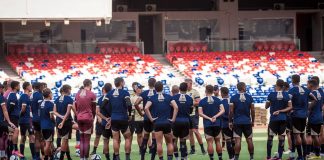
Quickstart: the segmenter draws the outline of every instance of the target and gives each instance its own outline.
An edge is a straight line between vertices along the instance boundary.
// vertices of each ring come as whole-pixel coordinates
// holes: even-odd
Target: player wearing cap
[[[53,158],[52,148],[54,137],[54,135],[55,121],[53,112],[54,104],[52,101],[52,93],[50,89],[46,88],[43,91],[44,100],[41,102],[40,109],[40,125],[42,134],[45,142],[44,155],[45,155],[44,160],[48,160]]]
[[[69,85],[63,85],[61,89],[61,95],[56,99],[54,103],[55,103],[53,111],[56,116],[56,125],[58,130],[58,134],[62,139],[61,152],[60,156],[60,160],[63,160],[66,153],[67,159],[71,160],[72,159],[70,155],[69,146],[69,139],[71,139],[72,129],[77,129],[77,124],[73,123],[73,120],[71,114],[71,110],[74,102],[72,98],[70,97],[71,91],[71,86]]]
[[[155,87],[155,89],[157,93],[149,99],[145,106],[145,112],[148,118],[154,125],[154,132],[156,137],[157,145],[157,152],[160,160],[163,160],[163,151],[162,144],[163,138],[164,136],[167,147],[167,150],[168,160],[172,160],[173,156],[173,149],[172,134],[171,130],[172,124],[173,123],[175,122],[177,113],[178,111],[178,107],[176,103],[172,98],[170,95],[164,94],[162,93],[163,89],[163,83],[161,82],[156,82]]]
[[[192,97],[194,101],[193,104],[193,109],[190,116],[191,117],[190,121],[191,125],[190,130],[190,141],[191,149],[190,154],[195,154],[195,141],[194,136],[196,136],[198,142],[201,148],[202,155],[203,154],[207,153],[206,152],[204,148],[202,138],[198,130],[199,126],[199,120],[198,109],[198,105],[200,100],[200,96],[198,91],[193,88],[192,87],[193,83],[191,79],[186,79],[185,81],[188,85],[188,89],[187,94]]]
[[[20,90],[20,83],[17,81],[12,81],[10,84],[12,90],[11,91],[8,96],[7,101],[7,108],[9,115],[9,117],[11,121],[17,128],[15,128],[15,130],[12,136],[9,136],[9,154],[11,154],[11,153],[20,157],[24,157],[23,156],[18,150],[18,145],[17,147],[19,132],[19,128],[18,130],[19,122],[20,108],[18,104],[19,104],[19,100],[18,93]]]
[[[19,107],[21,108],[19,122],[21,136],[20,145],[20,154],[21,152],[23,156],[24,154],[24,150],[25,146],[26,136],[28,136],[29,140],[29,145],[32,157],[34,158],[32,159],[36,159],[35,150],[35,140],[34,133],[32,125],[31,116],[31,108],[30,103],[31,105],[30,97],[29,97],[32,91],[32,87],[30,83],[28,82],[24,82],[22,88],[23,86],[24,93],[20,96],[19,103]]]
[[[206,92],[206,97],[199,101],[199,114],[203,119],[205,137],[208,145],[207,149],[209,156],[210,160],[214,160],[214,151],[213,146],[215,141],[216,147],[216,151],[218,155],[218,160],[222,160],[222,156],[221,135],[221,123],[222,119],[221,117],[224,112],[225,112],[224,107],[220,99],[214,96],[213,95],[213,86],[211,85],[207,85],[206,87],[205,94]]]
[[[220,91],[221,95],[221,100],[225,111],[221,118],[222,118],[222,136],[225,140],[228,154],[230,159],[233,159],[234,157],[234,148],[235,142],[233,138],[233,131],[231,127],[229,125],[229,116],[230,108],[229,103],[230,105],[229,89],[226,87],[221,87]],[[214,88],[214,94],[215,92],[215,86]]]
[[[305,148],[302,153],[302,143],[306,145],[305,138],[305,134],[304,136],[305,131],[307,118],[308,110],[308,104],[310,100],[310,98],[312,99],[316,99],[309,89],[306,88],[299,85],[300,81],[300,76],[298,75],[292,75],[292,82],[293,86],[288,92],[291,98],[292,104],[293,109],[291,114],[293,131],[295,143],[298,155],[297,159],[305,159],[307,152]]]
[[[132,133],[134,133],[135,132],[137,136],[137,142],[139,147],[139,149],[142,143],[143,133],[144,121],[142,114],[143,116],[144,112],[143,106],[141,103],[139,106],[141,114],[137,111],[135,107],[131,108],[133,109],[132,112],[133,113],[131,126]],[[131,95],[131,100],[132,104],[135,104],[136,101],[141,93],[142,93],[144,86],[143,86],[137,82],[134,82],[132,85],[132,86],[134,93],[135,94]]]
[[[143,106],[145,106],[147,102],[150,98],[151,97],[156,94],[156,92],[154,88],[156,81],[156,79],[152,78],[151,77],[148,81],[149,90],[146,90],[141,93],[136,101],[134,105],[139,114],[141,114],[142,113],[140,108],[139,105],[142,101],[143,102]],[[150,134],[153,130],[153,124],[148,118],[146,114],[142,115],[143,117],[144,115],[144,133],[142,143],[140,148],[141,156],[141,160],[144,160],[147,146],[149,138],[150,138]],[[152,145],[151,160],[153,160],[155,159],[156,151],[156,140],[153,132],[152,135]]]
[[[89,157],[90,141],[93,128],[93,124],[95,116],[96,106],[96,95],[91,91],[92,87],[92,83],[90,79],[85,79],[83,82],[83,88],[76,94],[75,101],[75,106],[77,114],[77,121],[80,133],[80,159],[83,160],[88,159]]]
[[[106,97],[107,93],[108,93],[112,90],[112,86],[110,83],[106,83],[102,89],[102,96],[98,99],[97,104],[96,112],[98,120],[99,119],[101,119],[100,128],[101,126],[102,135],[104,140],[103,147],[103,153],[105,156],[107,160],[110,160],[109,149],[109,140],[112,136],[112,132],[111,130],[110,123],[106,123],[110,121],[109,116],[110,118],[111,114],[109,110],[109,105],[108,100]],[[95,152],[95,149],[94,150]]]
[[[253,136],[253,132],[252,127],[254,127],[255,112],[254,107],[254,101],[251,95],[247,94],[246,91],[246,84],[242,82],[237,83],[237,88],[239,92],[239,93],[231,97],[230,102],[230,114],[229,118],[230,122],[230,127],[233,123],[233,135],[235,139],[235,148],[234,146],[235,154],[235,160],[238,160],[241,149],[241,141],[242,133],[243,133],[246,139],[246,141],[248,145],[248,149],[250,156],[250,160],[254,160],[254,147],[252,138]]]
[[[190,96],[186,94],[188,87],[187,83],[182,83],[181,82],[180,87],[172,87],[173,95],[172,99],[175,101],[178,107],[178,113],[175,122],[173,126],[173,134],[176,139],[180,139],[180,148],[181,158],[182,160],[187,159],[187,154],[188,156],[187,149],[186,141],[189,137],[190,123],[190,112],[193,106],[193,100]],[[177,148],[177,144],[175,140],[174,143],[174,153],[176,158],[178,157]],[[178,94],[174,93],[178,90],[180,90],[180,94]]]
[[[288,94],[288,93],[283,91],[284,85],[284,81],[280,79],[278,79],[276,83],[276,88],[275,86],[276,91],[269,94],[265,106],[266,109],[270,108],[270,121],[268,126],[268,130],[267,151],[267,159],[272,159],[271,156],[271,151],[272,147],[273,139],[275,135],[278,135],[279,139],[278,148],[278,157],[273,158],[276,159],[282,159],[282,155],[284,150],[284,146],[286,130],[287,112],[289,112],[292,108],[292,106],[290,98]]]
[[[130,158],[132,135],[129,126],[129,120],[131,120],[132,105],[130,100],[130,96],[128,92],[123,89],[123,88],[125,84],[124,79],[119,77],[114,80],[114,83],[116,88],[109,92],[106,97],[108,102],[109,102],[109,113],[111,113],[111,128],[113,136],[113,147],[114,149],[113,160],[119,160],[120,140],[120,133],[124,136],[125,142],[125,152],[126,160],[130,160]],[[107,105],[103,102],[103,106]]]

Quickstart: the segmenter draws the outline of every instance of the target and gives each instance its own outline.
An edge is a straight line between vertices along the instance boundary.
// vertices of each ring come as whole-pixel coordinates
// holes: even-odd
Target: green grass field
[[[267,135],[264,131],[259,133],[254,133],[255,159],[256,160],[261,160],[266,158],[266,145]],[[190,154],[189,159],[194,160],[207,160],[209,159],[208,155],[203,155],[201,154],[199,145],[197,143],[196,148],[196,153],[195,155],[191,155]],[[132,148],[132,152],[131,157],[132,160],[136,160],[140,159],[139,152],[139,148],[136,141],[136,137],[134,136]],[[248,160],[249,159],[249,155],[247,149],[246,142],[242,140],[242,150],[240,155],[240,159],[244,160]],[[70,143],[71,155],[73,159],[79,159],[79,158],[75,156],[75,139],[73,138]],[[101,140],[99,144],[99,146],[97,150],[97,153],[101,155],[103,160],[104,159],[105,159],[103,155],[102,155],[102,151],[103,141]],[[26,145],[25,154],[28,159],[31,159],[30,150],[29,151],[29,146],[26,142]],[[276,137],[273,144],[273,146],[272,153],[276,152],[278,142]],[[122,140],[121,152],[120,150],[121,159],[125,159],[123,143],[125,142],[123,141]],[[223,159],[228,159],[227,151],[223,151]],[[112,140],[110,143],[110,154],[112,157]],[[90,152],[92,151],[93,145],[93,138],[91,141],[91,147]],[[150,159],[150,155],[148,153],[146,159]],[[217,159],[217,154],[215,154],[215,159]],[[285,160],[288,155],[284,155]],[[164,154],[166,154],[166,150],[164,150]],[[204,143],[205,147],[206,149],[206,143]],[[286,149],[287,147],[287,143],[285,147]],[[189,146],[188,144],[188,148],[190,148]],[[189,142],[186,143],[189,144]],[[158,159],[158,157],[155,158]]]

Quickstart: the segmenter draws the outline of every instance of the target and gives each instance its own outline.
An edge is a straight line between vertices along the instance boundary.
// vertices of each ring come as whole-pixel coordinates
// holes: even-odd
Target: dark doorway
[[[144,53],[147,54],[159,54],[163,52],[162,31],[162,16],[160,15],[140,15],[139,18],[139,37],[142,42],[144,42]]]
[[[300,40],[300,49],[303,51],[310,51],[314,48],[312,47],[313,33],[313,29],[312,22],[314,14],[312,13],[298,13],[296,17],[297,17],[296,20],[297,36]]]

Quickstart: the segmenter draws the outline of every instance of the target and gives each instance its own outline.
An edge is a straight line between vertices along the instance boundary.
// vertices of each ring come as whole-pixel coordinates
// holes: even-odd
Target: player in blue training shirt
[[[3,91],[2,89],[3,87],[0,83],[0,107],[1,105],[0,113],[0,137],[2,142],[3,142],[0,146],[0,151],[2,154],[0,155],[0,159],[7,159],[7,155],[10,153],[7,153],[7,147],[8,139],[7,135],[9,132],[13,132],[16,127],[10,120],[9,115],[7,110],[6,101],[4,97],[3,96]]]
[[[32,87],[30,83],[28,82],[24,82],[22,87],[23,87],[24,92],[20,97],[19,102],[19,106],[21,109],[19,121],[20,131],[21,135],[20,146],[20,151],[24,156],[24,152],[26,137],[27,135],[29,138],[29,145],[31,153],[33,158],[36,159],[35,154],[35,140],[34,133],[32,125],[30,99],[30,97],[29,97],[32,91]]]
[[[108,111],[109,103],[108,99],[106,96],[106,94],[110,92],[112,90],[112,86],[110,83],[106,83],[102,89],[102,92],[103,96],[102,96],[98,99],[97,106],[96,110],[97,118],[100,118],[101,120],[100,126],[102,131],[102,135],[104,140],[103,153],[105,156],[107,160],[110,160],[109,149],[109,139],[112,138],[112,133],[110,125],[111,124],[106,122],[110,122],[110,118],[109,118],[111,115],[110,111]]]
[[[156,82],[155,85],[155,89],[157,93],[149,99],[145,106],[145,112],[147,116],[153,124],[154,128],[155,137],[157,142],[157,152],[160,160],[163,160],[163,150],[162,146],[163,136],[165,137],[165,141],[167,146],[167,150],[168,160],[172,159],[173,157],[173,144],[172,139],[173,139],[171,130],[172,126],[172,125],[175,121],[178,110],[178,107],[176,103],[172,98],[170,95],[164,94],[162,93],[163,89],[163,83],[161,82]]]
[[[190,116],[191,110],[193,106],[193,100],[190,96],[186,94],[188,89],[188,87],[187,83],[181,83],[179,87],[180,93],[181,94],[177,94],[173,95],[173,99],[176,103],[178,107],[178,113],[175,122],[173,126],[173,134],[175,138],[179,138],[180,140],[180,147],[181,159],[187,159],[187,150],[186,139],[187,139],[189,135],[190,125]],[[178,157],[176,147],[177,144],[175,142],[174,151],[176,159]]]
[[[41,134],[40,119],[40,104],[43,100],[42,90],[43,90],[41,83],[37,82],[32,85],[34,91],[30,97],[31,101],[32,120],[33,127],[35,136],[35,150],[37,159],[40,159],[40,154],[42,138]]]
[[[273,141],[274,136],[278,134],[279,139],[278,148],[278,157],[273,158],[276,159],[281,159],[284,149],[285,135],[286,131],[287,113],[288,112],[292,109],[292,106],[290,98],[288,94],[288,93],[283,91],[284,85],[284,81],[280,79],[278,79],[275,87],[276,91],[269,94],[265,106],[266,109],[270,108],[270,121],[268,126],[268,130],[267,151],[267,160],[271,160],[271,152]]]
[[[220,94],[222,99],[222,103],[225,111],[223,115],[222,116],[222,136],[224,137],[226,144],[227,151],[230,159],[233,159],[234,157],[234,148],[235,142],[233,136],[233,131],[229,124],[230,103],[229,90],[227,87],[221,87],[220,90]],[[214,96],[215,94],[215,85],[214,87]]]
[[[7,108],[11,122],[16,126],[15,130],[9,141],[9,156],[11,153],[20,157],[24,157],[23,156],[18,150],[18,147],[17,142],[18,144],[19,128],[18,130],[19,122],[20,111],[19,102],[18,93],[20,90],[20,83],[17,81],[12,81],[10,85],[11,85],[12,90],[8,96],[7,101]]]
[[[131,101],[130,100],[130,94],[126,91],[123,88],[125,84],[124,79],[119,77],[115,79],[114,83],[116,88],[109,92],[106,97],[107,97],[109,102],[108,113],[111,113],[111,126],[113,137],[113,147],[114,149],[113,160],[119,160],[120,138],[120,133],[124,136],[125,140],[125,150],[126,160],[130,160],[130,158],[132,135],[129,126],[129,120],[131,119],[132,105]],[[103,102],[103,106],[107,105]]]
[[[44,153],[45,155],[44,160],[48,160],[53,158],[52,148],[54,136],[55,122],[54,116],[53,112],[54,104],[52,101],[52,93],[50,89],[46,88],[43,91],[44,100],[41,102],[40,109],[40,124],[41,130],[45,143]]]
[[[63,160],[66,153],[67,159],[71,160],[72,159],[70,155],[69,148],[69,143],[68,143],[71,138],[72,128],[77,129],[77,124],[73,122],[71,114],[71,110],[74,102],[72,98],[70,97],[71,91],[71,86],[67,85],[63,85],[60,90],[61,94],[54,102],[54,106],[53,111],[56,117],[56,125],[58,133],[58,136],[62,138],[61,152],[60,156],[60,160]]]
[[[299,85],[300,81],[300,76],[298,75],[292,75],[292,82],[293,86],[288,92],[291,98],[292,103],[292,107],[293,107],[291,115],[292,121],[295,144],[297,151],[298,155],[297,159],[299,160],[301,159],[305,159],[307,152],[308,151],[304,148],[302,151],[302,141],[304,145],[305,143],[306,145],[305,138],[305,134],[304,136],[305,131],[308,112],[308,104],[310,100],[310,98],[315,100],[314,96],[309,89],[306,88]]]
[[[150,97],[151,97],[156,94],[154,87],[157,79],[151,78],[148,80],[148,84],[149,90],[146,90],[142,92],[137,100],[135,101],[134,105],[136,109],[140,115],[143,114],[139,106],[140,103],[143,102],[143,106],[145,106]],[[153,130],[153,125],[151,121],[146,117],[148,116],[144,114],[144,124],[143,129],[144,127],[144,133],[142,143],[140,148],[141,156],[141,160],[144,160],[147,146],[149,138],[150,138],[150,134]],[[155,159],[156,151],[156,140],[153,132],[152,135],[152,144],[151,151],[150,151],[152,155],[151,156],[151,160],[153,160]]]
[[[239,92],[239,93],[231,97],[230,102],[230,125],[234,124],[233,125],[233,135],[235,139],[235,148],[234,146],[235,154],[235,160],[238,160],[241,148],[241,141],[242,133],[243,133],[246,139],[246,141],[248,145],[248,149],[250,156],[250,160],[254,160],[254,148],[253,141],[252,136],[253,138],[253,132],[252,127],[254,127],[255,112],[254,105],[254,101],[251,95],[247,94],[246,91],[246,85],[244,82],[240,82],[237,84],[237,88]]]
[[[323,101],[323,96],[318,89],[318,81],[314,79],[311,79],[308,81],[307,88],[312,91],[312,93],[316,99],[316,101],[311,105],[309,105],[309,112],[307,130],[307,134],[312,137],[312,143],[307,144],[310,146],[313,144],[313,147],[315,155],[308,157],[310,159],[319,159],[321,158],[320,153],[320,142],[319,137],[321,132],[321,128],[323,123],[323,117],[322,113]]]
[[[214,96],[213,95],[214,87],[211,85],[207,85],[205,91],[206,97],[200,100],[198,110],[200,117],[203,117],[204,131],[207,143],[207,151],[209,155],[210,160],[214,160],[214,151],[213,147],[215,141],[216,144],[216,151],[218,155],[218,160],[222,160],[222,153],[221,138],[222,116],[225,112],[224,107],[220,99]]]

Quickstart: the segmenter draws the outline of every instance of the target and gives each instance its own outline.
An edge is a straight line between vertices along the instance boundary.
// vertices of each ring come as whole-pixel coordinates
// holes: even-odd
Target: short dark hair
[[[292,83],[295,84],[300,83],[300,76],[296,74],[294,74],[293,76],[292,74],[291,80],[292,78]]]
[[[278,79],[276,82],[276,86],[280,87],[281,89],[284,88],[285,84],[285,83],[282,79]]]
[[[61,92],[66,93],[68,93],[68,90],[71,90],[71,86],[66,84],[61,87]]]
[[[320,80],[318,76],[314,76],[310,78],[317,81],[317,86],[319,86],[320,82]]]
[[[17,81],[12,81],[10,84],[11,88],[13,89],[17,87],[17,85],[18,87],[20,83]]]
[[[211,85],[207,85],[205,88],[206,93],[211,94],[214,92],[214,87]]]
[[[177,85],[173,85],[171,90],[172,94],[178,94],[179,92],[179,86]]]
[[[188,89],[188,84],[184,82],[182,82],[179,87],[179,90],[182,92],[186,92]]]
[[[288,90],[290,87],[288,82],[284,82],[284,90]]]
[[[92,83],[90,79],[85,79],[83,82],[83,87],[88,87],[92,85]]]
[[[221,90],[221,94],[225,95],[229,95],[229,89],[226,87],[221,87],[220,92]]]
[[[239,82],[237,85],[237,87],[238,91],[242,91],[246,88],[246,84],[243,82]]]
[[[25,91],[31,84],[28,82],[24,82],[22,86]]]
[[[154,78],[149,78],[148,82],[148,86],[151,87],[155,87],[156,79]]]
[[[114,84],[116,87],[122,86],[121,85],[124,81],[124,79],[120,77],[117,77],[116,79],[115,77]]]
[[[51,93],[52,93],[50,89],[49,88],[45,88],[42,93],[43,93],[44,98],[49,98]]]
[[[35,90],[39,91],[41,88],[41,83],[37,82],[36,82],[32,84],[32,88]]]
[[[314,79],[310,79],[309,81],[308,79],[308,84],[312,86],[312,87],[316,87],[317,85],[317,81]]]
[[[163,83],[159,81],[157,82],[156,82],[154,86],[156,91],[158,92],[162,92],[163,90]]]
[[[193,82],[192,79],[188,78],[186,78],[185,81],[186,83],[190,83],[188,82],[192,83]]]
[[[112,87],[111,83],[105,83],[105,84],[102,89],[103,90],[107,93],[112,90]]]
[[[8,86],[8,81],[4,81],[2,85],[5,87],[3,88],[7,88]]]

